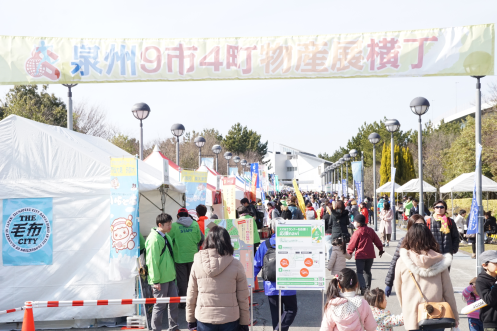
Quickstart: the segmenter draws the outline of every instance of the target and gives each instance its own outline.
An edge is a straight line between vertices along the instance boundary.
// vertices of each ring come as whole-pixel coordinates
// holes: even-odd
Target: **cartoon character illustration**
[[[113,189],[117,189],[121,186],[120,185],[119,181],[117,177],[116,177],[112,179],[111,182],[111,186]]]
[[[131,250],[136,246],[133,240],[137,235],[137,233],[133,232],[133,228],[132,215],[129,215],[128,218],[121,217],[116,219],[112,222],[111,228],[112,238],[112,247],[116,249],[117,254],[119,250],[123,250],[127,249]]]
[[[49,49],[53,49],[53,46],[46,46],[44,40],[40,41],[40,46],[34,48],[29,59],[25,62],[25,69],[28,74],[33,77],[38,77],[45,76],[51,80],[55,81],[59,79],[61,74],[58,68],[53,65],[58,61],[59,56]]]

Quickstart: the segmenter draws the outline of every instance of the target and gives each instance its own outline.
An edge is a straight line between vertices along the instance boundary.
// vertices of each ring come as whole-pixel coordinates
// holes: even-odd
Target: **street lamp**
[[[358,154],[358,151],[355,149],[353,149],[349,151],[350,156],[352,157],[355,162],[355,158]]]
[[[340,184],[339,184],[342,189],[341,188],[342,192],[342,195],[344,195],[343,188],[343,166],[344,160],[345,159],[341,158],[338,161],[339,166],[340,164]]]
[[[232,153],[230,152],[226,152],[224,155],[224,157],[227,161],[227,176],[229,176],[229,161],[232,157]]]
[[[143,160],[143,128],[142,121],[148,117],[151,111],[149,106],[145,103],[136,103],[132,108],[132,112],[134,116],[134,117],[140,120],[140,141],[139,154],[140,160]]]
[[[393,134],[398,131],[400,127],[400,123],[395,119],[390,119],[385,122],[386,129],[391,133],[391,170],[394,166],[394,138]],[[393,213],[394,226],[393,227],[393,240],[396,240],[396,225],[395,202],[395,179],[391,171],[392,190],[393,196],[392,195],[393,202],[392,200],[391,206]]]
[[[354,159],[352,160],[355,161],[355,157],[359,154],[358,153],[356,149],[353,149],[349,151],[350,156]],[[353,192],[355,193],[353,193],[356,198],[357,198],[359,192],[357,192],[357,196],[355,192],[356,192],[355,183],[354,178],[352,182],[353,186]]]
[[[418,146],[418,164],[420,184],[419,193],[419,201],[420,211],[424,217],[423,190],[423,173],[422,150],[422,123],[421,116],[425,114],[428,110],[430,106],[429,102],[426,98],[422,97],[417,97],[411,101],[410,106],[413,113],[419,116]]]
[[[348,174],[349,176],[348,169],[348,161],[352,160],[351,159],[350,155],[348,154],[344,154],[343,159],[345,161],[346,167],[346,190],[347,188],[346,196],[348,196]]]
[[[245,177],[245,167],[247,164],[248,163],[246,159],[242,159],[240,162],[241,166],[242,164],[243,170],[243,174]]]
[[[199,168],[201,165],[201,148],[205,145],[206,141],[204,137],[200,136],[195,138],[194,142],[199,149]]]
[[[381,137],[378,133],[372,133],[368,136],[368,140],[373,144],[373,177],[374,199],[373,203],[374,217],[374,228],[376,232],[377,230],[377,204],[376,183],[376,148],[375,150],[376,144],[380,141]]]
[[[180,166],[180,162],[179,145],[179,137],[182,136],[185,131],[185,127],[181,124],[177,123],[172,125],[171,130],[172,134],[176,137],[176,163],[179,167]]]
[[[233,157],[233,162],[234,160],[236,167],[237,165],[237,172],[238,170],[238,164],[241,160],[242,159],[238,156],[234,156],[236,157]]]
[[[219,153],[223,150],[222,149],[220,145],[215,145],[212,147],[212,151],[216,156],[216,172],[218,172],[218,157]]]

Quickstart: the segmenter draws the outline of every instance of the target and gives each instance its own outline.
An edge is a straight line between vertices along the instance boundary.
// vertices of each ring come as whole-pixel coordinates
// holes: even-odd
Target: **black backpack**
[[[270,238],[265,241],[266,248],[267,246],[267,251],[264,256],[263,263],[262,272],[262,276],[263,280],[268,281],[275,282],[276,280],[276,252],[275,248],[271,246],[270,242]]]
[[[288,210],[283,211],[281,215],[282,218],[286,220],[290,220],[292,219],[292,215],[291,211],[287,209]]]

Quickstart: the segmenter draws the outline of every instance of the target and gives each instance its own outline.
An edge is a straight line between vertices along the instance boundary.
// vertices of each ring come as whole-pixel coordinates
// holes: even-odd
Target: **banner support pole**
[[[278,331],[281,331],[281,290],[279,290],[279,318]]]
[[[250,330],[253,331],[254,318],[253,317],[253,304],[254,306],[253,297],[253,288],[250,284],[250,294],[251,298],[250,303],[251,308],[250,306],[251,313],[250,311],[251,319]]]

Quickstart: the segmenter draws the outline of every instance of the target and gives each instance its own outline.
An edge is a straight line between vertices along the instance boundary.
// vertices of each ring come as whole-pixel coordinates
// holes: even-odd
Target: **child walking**
[[[325,311],[321,326],[320,331],[374,331],[377,326],[371,310],[367,302],[361,297],[357,295],[358,279],[356,274],[351,268],[344,268],[333,278],[329,284],[327,291],[327,302],[325,306]]]
[[[329,259],[327,269],[331,271],[332,275],[340,274],[338,273],[346,267],[346,259],[351,259],[351,255],[346,252],[346,246],[345,242],[342,237],[338,237],[333,240],[332,245],[332,252]]]
[[[475,283],[477,278],[475,276],[470,282],[468,287],[465,288],[462,293],[464,299],[467,303],[469,305],[481,299],[480,298],[477,292]],[[470,331],[483,331],[483,325],[479,318],[480,311],[479,309],[473,312],[472,312],[467,315],[468,319],[469,327]]]
[[[392,315],[390,311],[386,310],[387,300],[384,291],[378,288],[365,292],[364,298],[370,306],[375,320],[377,324],[376,331],[392,331],[394,326],[404,326],[404,320],[402,314],[396,315]]]
[[[497,327],[497,288],[496,284],[497,278],[497,250],[488,250],[479,255],[479,263],[484,269],[478,276],[476,280],[476,289],[481,298],[488,305],[480,309],[480,319],[483,323],[483,327],[485,331],[494,331]]]

